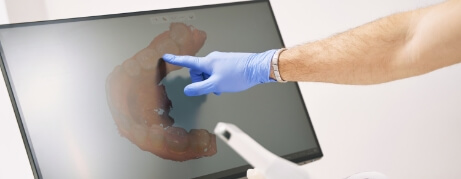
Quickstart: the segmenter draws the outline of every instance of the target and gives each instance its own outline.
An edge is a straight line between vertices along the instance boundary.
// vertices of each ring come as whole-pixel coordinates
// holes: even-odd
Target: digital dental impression
[[[195,55],[203,45],[206,39],[206,33],[191,26],[181,23],[171,23],[168,31],[166,31],[155,37],[151,43],[145,48],[138,52],[133,56],[114,68],[107,78],[106,85],[107,99],[111,113],[121,135],[129,140],[141,149],[152,153],[164,159],[176,161],[185,161],[213,155],[217,153],[216,144],[216,136],[204,129],[191,129],[188,133],[184,128],[173,126],[174,120],[169,114],[172,107],[172,103],[168,97],[164,85],[159,83],[168,73],[181,68],[167,63],[160,59],[162,55],[166,53],[182,55]]]

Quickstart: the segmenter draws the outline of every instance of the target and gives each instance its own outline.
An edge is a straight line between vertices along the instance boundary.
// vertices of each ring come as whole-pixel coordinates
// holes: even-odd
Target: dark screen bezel
[[[113,14],[96,16],[82,17],[63,19],[21,23],[0,25],[0,29],[4,29],[20,27],[34,26],[72,22],[96,20],[123,17],[134,16],[181,11],[190,10],[194,10],[211,8],[229,6],[248,4],[264,2],[267,3],[271,12],[272,18],[275,24],[279,39],[282,46],[285,46],[271,5],[269,0],[252,0],[254,1],[236,2],[189,7],[147,11]],[[1,42],[0,40],[0,66],[16,118],[26,150],[32,170],[33,174],[35,178],[42,178],[40,170],[35,155],[26,124],[22,120],[21,116],[23,116],[19,106],[13,84],[8,76],[9,72],[6,62]],[[323,155],[322,151],[308,112],[304,101],[303,104],[307,118],[310,124],[313,135],[318,148],[314,148],[314,152],[307,150],[283,156],[285,158],[296,163],[303,163],[320,159]],[[197,178],[234,178],[243,177],[246,175],[245,170],[251,168],[250,164],[207,175],[199,177]],[[299,96],[302,97],[302,94],[297,83],[295,83]]]

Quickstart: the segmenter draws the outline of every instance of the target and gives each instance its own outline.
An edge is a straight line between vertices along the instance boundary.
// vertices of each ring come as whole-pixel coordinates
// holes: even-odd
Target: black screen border
[[[269,7],[273,20],[275,24],[279,39],[283,47],[285,46],[272,6],[269,0],[253,0],[251,1],[235,2],[187,7],[155,10],[123,13],[103,15],[92,16],[71,18],[30,22],[7,24],[0,25],[0,29],[6,29],[20,27],[36,26],[54,24],[74,22],[106,19],[124,17],[163,13],[192,10],[204,9],[229,6],[249,4],[265,2]],[[21,117],[22,113],[19,107],[19,103],[16,99],[16,93],[8,75],[9,71],[6,63],[3,48],[0,40],[0,66],[15,115],[29,160],[32,171],[35,178],[43,178],[41,174],[29,135],[26,124],[23,121]],[[323,157],[323,154],[305,103],[303,100],[303,106],[314,137],[318,148],[311,149],[282,156],[284,158],[296,163],[302,164],[303,163],[309,163],[318,160]],[[250,164],[207,175],[196,178],[204,179],[209,178],[234,178],[245,177],[247,169],[251,168]],[[294,82],[296,86],[299,96],[303,97],[297,82]]]

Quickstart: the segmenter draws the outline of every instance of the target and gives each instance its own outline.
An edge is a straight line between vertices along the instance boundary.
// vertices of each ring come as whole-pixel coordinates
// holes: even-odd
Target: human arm
[[[293,47],[281,53],[279,57],[279,69],[282,79],[289,81],[304,81],[346,84],[376,84],[423,74],[461,61],[461,9],[461,0],[452,0],[434,6],[396,14],[386,17],[325,39]],[[162,57],[169,63],[187,67],[191,69],[192,84],[185,88],[185,94],[190,95],[198,95],[210,93],[235,92],[247,89],[257,84],[273,81],[274,73],[270,63],[274,50],[264,52],[251,55],[242,55],[242,53],[228,53],[214,52],[205,57],[172,56],[168,55]],[[258,62],[248,64],[249,60]],[[246,73],[250,70],[254,73]]]
[[[307,81],[346,84],[376,84],[423,74],[450,65],[461,62],[461,0],[452,0],[434,6],[396,14],[372,22],[326,39],[290,48],[280,54],[279,61],[279,67],[282,79],[289,81]],[[269,75],[274,78],[272,70]]]

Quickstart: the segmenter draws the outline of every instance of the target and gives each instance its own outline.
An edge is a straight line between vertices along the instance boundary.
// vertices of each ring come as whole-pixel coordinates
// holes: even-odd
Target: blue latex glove
[[[269,78],[271,60],[276,50],[270,50],[262,53],[236,53],[214,52],[211,53],[205,57],[181,56],[177,56],[170,54],[165,54],[162,58],[167,62],[172,64],[189,68],[192,83],[185,87],[184,93],[189,96],[196,96],[210,93],[214,93],[218,95],[223,92],[237,92],[245,90],[259,84],[275,81]]]

